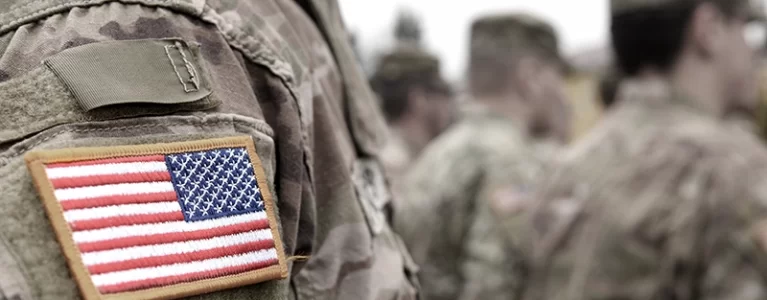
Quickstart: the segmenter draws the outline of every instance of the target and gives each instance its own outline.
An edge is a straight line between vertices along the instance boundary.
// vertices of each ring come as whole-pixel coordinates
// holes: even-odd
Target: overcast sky
[[[472,19],[483,14],[520,11],[532,12],[551,22],[559,32],[563,50],[567,55],[583,49],[596,47],[606,44],[608,25],[608,0],[420,0],[400,0],[378,1],[356,0],[340,0],[342,12],[348,27],[357,34],[361,50],[366,61],[371,61],[376,54],[386,50],[392,41],[392,25],[400,8],[407,8],[417,13],[423,21],[424,40],[428,49],[443,59],[443,72],[451,79],[458,79],[462,75],[467,51],[468,30]]]

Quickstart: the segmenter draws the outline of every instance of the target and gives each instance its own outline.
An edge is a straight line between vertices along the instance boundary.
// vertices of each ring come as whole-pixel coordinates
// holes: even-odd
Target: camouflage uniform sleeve
[[[754,300],[767,298],[767,169],[757,161],[751,161],[747,168],[744,161],[731,163],[736,166],[740,163],[742,168],[748,170],[745,177],[724,179],[725,176],[716,176],[714,183],[737,188],[722,188],[712,189],[712,196],[721,199],[731,199],[736,201],[729,203],[710,201],[715,204],[708,209],[708,224],[702,241],[705,250],[702,258],[706,269],[702,284],[700,299],[709,300],[729,299],[736,300]],[[733,173],[721,172],[725,175]]]
[[[403,205],[398,208],[395,220],[396,227],[405,239],[420,268],[420,281],[425,299],[511,299],[513,290],[510,250],[501,237],[498,219],[494,217],[493,197],[498,194],[524,186],[522,167],[517,161],[525,157],[519,150],[520,141],[509,137],[505,130],[496,130],[494,123],[472,123],[477,121],[465,120],[445,134],[428,148],[408,175],[404,189]]]
[[[485,195],[487,187],[483,187],[481,195],[476,202],[476,211],[468,230],[467,236],[463,244],[464,259],[460,267],[461,273],[465,279],[459,299],[512,299],[511,265],[509,262],[511,253],[502,239],[501,230],[497,217],[493,213],[489,197]]]
[[[514,217],[516,211],[523,209],[527,204],[529,199],[528,195],[538,165],[532,157],[521,152],[523,150],[507,147],[504,153],[497,155],[488,155],[484,169],[484,174],[475,196],[475,212],[463,246],[465,258],[462,263],[461,270],[465,280],[460,299],[515,299],[520,287],[521,273],[516,268],[521,257],[517,248],[507,237],[504,219]],[[523,162],[520,158],[526,158]]]
[[[463,124],[459,124],[427,148],[406,175],[402,183],[401,198],[394,215],[395,230],[402,236],[415,261],[419,266],[419,279],[422,289],[421,295],[425,299],[455,299],[460,292],[461,278],[458,262],[462,255],[461,245],[473,214],[473,201],[469,201],[475,194],[477,183],[481,175],[481,167],[472,147],[468,147],[465,138],[470,135]]]
[[[0,2],[0,148],[0,194],[6,195],[0,203],[0,299],[77,299],[81,295],[35,189],[23,158],[26,152],[38,150],[183,142],[235,136],[250,136],[263,166],[266,182],[275,197],[276,220],[286,256],[300,256],[290,266],[289,277],[195,296],[199,299],[275,299],[413,299],[416,291],[408,276],[412,270],[408,255],[386,221],[386,194],[375,170],[379,128],[374,121],[379,118],[361,75],[351,72],[357,65],[339,52],[348,47],[341,38],[336,1],[311,1],[328,5],[322,9],[338,24],[329,32],[320,32],[312,18],[292,0],[262,1],[117,1],[44,0],[31,2],[15,0]],[[81,108],[77,98],[54,72],[40,62],[75,48],[117,41],[161,41],[170,37],[199,45],[199,70],[203,84],[212,91],[211,95],[190,103],[153,105],[138,101],[87,111]],[[136,90],[147,88],[93,75],[74,76],[94,82],[98,88]],[[163,72],[175,83],[178,71]],[[158,56],[171,59],[166,47]],[[95,71],[118,69],[100,68]]]

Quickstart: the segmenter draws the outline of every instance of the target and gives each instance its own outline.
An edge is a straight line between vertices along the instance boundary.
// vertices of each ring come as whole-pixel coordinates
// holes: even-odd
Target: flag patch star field
[[[69,264],[79,282],[82,291],[86,298],[102,299],[106,296],[123,293],[135,293],[133,298],[149,298],[172,294],[197,294],[239,285],[284,277],[284,259],[268,192],[262,168],[250,138],[230,138],[186,143],[96,148],[37,154],[27,159],[66,256],[76,256],[75,262]],[[192,288],[187,284],[205,280],[206,288]],[[143,153],[139,155],[123,155],[127,152]],[[231,277],[251,272],[251,276]]]

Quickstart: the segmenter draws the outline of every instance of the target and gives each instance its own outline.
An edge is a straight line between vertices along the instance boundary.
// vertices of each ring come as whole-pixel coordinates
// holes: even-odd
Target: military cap
[[[692,4],[709,1],[714,1],[712,0],[610,0],[610,5],[611,13],[613,16],[638,10],[661,7],[665,5],[688,3]],[[741,2],[743,9],[747,10],[749,17],[756,20],[765,20],[765,11],[764,0],[715,0],[718,1],[730,1]]]
[[[527,51],[542,54],[546,57],[562,61],[559,50],[559,43],[555,29],[547,22],[530,14],[520,13],[513,14],[492,15],[479,18],[474,21],[471,27],[471,56],[481,56],[497,54],[502,55],[516,54]]]
[[[442,79],[440,62],[436,57],[417,47],[403,47],[397,48],[391,52],[386,54],[381,57],[376,70],[373,76],[373,80],[393,81],[404,80],[416,80],[425,84],[430,88],[441,91],[448,89],[448,84]]]

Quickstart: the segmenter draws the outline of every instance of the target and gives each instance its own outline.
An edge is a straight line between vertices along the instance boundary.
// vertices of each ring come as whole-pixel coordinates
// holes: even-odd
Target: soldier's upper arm
[[[702,280],[701,299],[724,299],[747,300],[764,299],[767,295],[767,242],[767,229],[764,225],[767,220],[767,170],[763,154],[748,160],[739,159],[729,162],[722,172],[710,183],[713,187],[705,198],[712,199],[708,204],[713,204],[708,211],[708,224],[701,238],[704,246],[701,263],[705,266],[705,275]],[[722,178],[733,173],[733,169],[742,175],[737,178]]]
[[[464,243],[465,258],[463,269],[466,282],[463,293],[464,299],[506,299],[515,297],[523,280],[519,263],[525,260],[518,233],[509,231],[510,222],[518,220],[524,212],[530,208],[533,194],[538,177],[543,173],[543,156],[538,157],[520,142],[511,140],[506,144],[501,143],[483,158],[483,178],[478,186],[474,201],[476,207],[472,222],[468,229],[467,237]]]
[[[283,236],[284,229],[297,229],[298,218],[282,219],[276,209],[275,183],[289,185],[297,178],[279,178],[274,129],[265,116],[280,111],[298,120],[298,113],[284,110],[295,106],[285,77],[287,63],[264,46],[255,54],[252,45],[239,45],[241,49],[230,48],[231,37],[239,32],[230,26],[235,14],[217,14],[197,1],[125,4],[116,1],[95,5],[82,2],[38,1],[27,4],[1,4],[0,69],[0,194],[4,195],[0,201],[0,295],[10,299],[72,299],[81,296],[93,299],[121,296],[132,298],[196,295],[226,289],[211,297],[250,298],[254,293],[277,299],[287,294],[287,266],[286,255],[295,249],[295,236]],[[246,69],[241,58],[258,55],[258,67]],[[294,136],[302,138],[297,125]]]
[[[448,163],[434,156],[424,155],[408,173],[406,178],[402,183],[402,190],[400,202],[394,213],[394,220],[395,230],[401,235],[413,254],[417,262],[427,259],[431,238],[438,238],[430,234],[437,229],[445,234],[440,237],[455,241],[464,221],[460,216],[454,215],[461,212],[460,206],[469,204],[459,199],[465,199],[472,187],[469,186],[470,182],[475,176],[474,168],[471,164],[471,159],[458,160]],[[447,213],[453,221],[440,225],[443,218],[448,218]]]
[[[459,299],[507,299],[514,298],[519,282],[514,269],[514,259],[519,259],[518,249],[514,249],[506,239],[501,216],[495,212],[497,208],[494,197],[520,197],[522,194],[506,195],[500,195],[503,191],[499,190],[488,195],[477,197],[471,223],[467,225],[465,238],[462,246],[463,254],[461,260],[461,270],[464,281]],[[503,201],[521,201],[516,199],[508,199]]]

